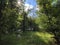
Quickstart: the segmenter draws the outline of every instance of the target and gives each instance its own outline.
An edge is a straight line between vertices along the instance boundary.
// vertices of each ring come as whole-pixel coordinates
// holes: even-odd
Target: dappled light
[[[0,45],[60,45],[60,0],[0,0]]]
[[[40,37],[45,43],[49,43],[49,42],[54,40],[50,37],[53,37],[53,35],[46,32],[36,32],[36,35]],[[48,38],[49,38],[49,39],[48,40]]]

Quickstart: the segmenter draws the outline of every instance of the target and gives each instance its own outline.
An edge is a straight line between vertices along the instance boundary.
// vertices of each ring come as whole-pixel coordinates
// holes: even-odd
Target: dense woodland
[[[24,6],[26,0],[20,0],[21,2],[21,4],[18,4],[18,0],[0,0],[0,45],[60,45],[60,0],[36,0],[38,8],[40,9],[35,12],[37,16],[35,18],[30,16],[28,18],[28,15],[31,11],[32,10],[34,9],[28,10],[27,12],[23,9],[25,9]]]

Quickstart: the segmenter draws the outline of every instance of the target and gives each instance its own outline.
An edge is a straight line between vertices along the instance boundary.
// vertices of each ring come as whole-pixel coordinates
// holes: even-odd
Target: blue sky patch
[[[31,5],[36,6],[36,0],[26,0],[25,4],[26,3],[27,3]]]

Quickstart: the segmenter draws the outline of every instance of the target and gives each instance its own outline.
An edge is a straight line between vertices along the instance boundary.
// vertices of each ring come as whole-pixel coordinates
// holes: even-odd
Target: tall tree
[[[1,35],[4,35],[8,34],[6,35],[14,33],[17,29],[18,31],[18,28],[20,24],[18,20],[20,19],[18,19],[19,17],[20,16],[16,5],[17,5],[17,0],[0,0],[0,43],[2,45],[1,43],[4,43],[2,42],[2,38],[3,36]]]
[[[44,14],[48,17],[48,21],[44,23],[47,23],[47,27],[48,25],[47,30],[51,32],[55,35],[54,39],[55,38],[58,45],[60,45],[59,41],[60,43],[59,39],[60,41],[60,36],[59,38],[60,34],[59,36],[60,30],[59,26],[60,28],[59,24],[60,26],[59,22],[60,24],[59,18],[60,20],[59,16],[60,18],[59,14],[60,10],[59,12],[60,8],[59,6],[60,4],[58,0],[57,1],[55,0],[38,0],[38,3],[40,7],[40,13]]]

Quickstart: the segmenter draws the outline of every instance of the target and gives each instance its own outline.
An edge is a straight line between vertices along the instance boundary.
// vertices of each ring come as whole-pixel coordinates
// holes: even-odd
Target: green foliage
[[[54,39],[50,37],[53,37],[53,35],[46,32],[39,32],[35,31],[37,32],[27,31],[25,32],[24,32],[20,38],[19,44],[17,45],[55,45],[53,41]],[[48,35],[48,36],[47,37],[47,35]]]
[[[20,6],[17,5],[17,0],[0,0],[0,45],[6,45],[4,44],[9,45],[55,45],[54,41],[56,40],[57,44],[60,45],[59,41],[60,43],[60,19],[59,21],[60,17],[60,1],[58,0],[59,1],[55,0],[37,0],[37,2],[39,6],[40,9],[38,13],[36,14],[40,17],[33,18],[29,18],[26,16],[29,14],[24,11],[24,4],[23,6],[24,2],[23,1],[22,6]],[[33,31],[32,30],[35,32],[29,32],[27,30]],[[36,32],[36,31],[39,31],[37,30],[41,30],[41,32]],[[46,32],[44,31],[47,31],[50,32],[48,33]],[[52,36],[53,37],[55,38],[53,40]],[[20,11],[20,7],[22,8]],[[53,33],[51,34],[48,34],[51,33]],[[22,32],[23,30],[23,34]],[[20,12],[21,11],[23,12]],[[53,35],[52,34],[55,34]]]
[[[40,17],[41,19],[39,19],[44,21],[39,21],[42,22],[42,25],[43,27],[45,26],[46,30],[47,30],[51,32],[55,35],[55,39],[56,39],[58,45],[60,45],[60,43],[59,43],[60,41],[59,41],[60,37],[59,37],[60,35],[59,34],[60,34],[60,28],[59,28],[60,26],[59,26],[60,25],[60,21],[59,20],[60,18],[59,18],[60,16],[59,15],[60,15],[59,11],[60,12],[60,7],[59,7],[60,3],[59,3],[60,1],[59,0],[37,0],[38,1],[39,7],[41,7],[39,15],[45,14],[47,16],[47,19],[45,18],[45,16],[43,17],[43,19],[41,18],[41,16]],[[54,1],[55,3],[53,4]],[[45,25],[46,23],[47,25]],[[46,22],[46,21],[48,21]],[[56,2],[55,2],[56,1]],[[53,4],[53,5],[52,4]],[[54,5],[55,4],[55,5]],[[40,13],[41,13],[41,14]],[[44,20],[43,20],[44,19]],[[46,19],[46,20],[45,19]],[[47,20],[48,19],[48,20]],[[44,22],[45,22],[45,23]],[[41,24],[40,24],[41,25]],[[44,25],[44,26],[43,25]],[[58,33],[58,34],[57,34]]]
[[[17,0],[0,0],[0,43],[1,45],[4,43],[4,45],[6,44],[7,45],[5,41],[8,40],[7,44],[9,41],[13,43],[14,41],[13,39],[15,37],[11,38],[11,40],[9,39],[10,37],[7,37],[10,36],[10,33],[12,35],[16,33],[16,31],[18,31],[18,29],[20,27],[20,22],[22,20],[22,17],[20,17],[21,15],[20,16],[18,10],[15,4],[17,3]],[[7,36],[6,40],[2,38],[4,38]],[[11,37],[12,37],[12,36]],[[3,40],[2,39],[3,39]],[[2,44],[1,44],[2,43]]]
[[[45,29],[43,30],[47,29],[47,24],[48,26],[47,21],[48,23],[48,18],[45,14],[41,14],[36,20],[36,22],[39,26],[40,29]]]

